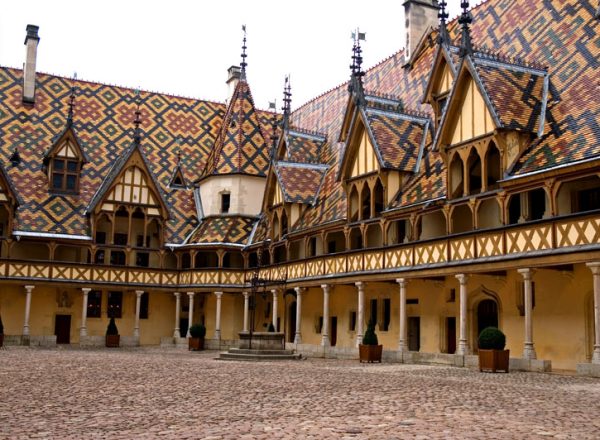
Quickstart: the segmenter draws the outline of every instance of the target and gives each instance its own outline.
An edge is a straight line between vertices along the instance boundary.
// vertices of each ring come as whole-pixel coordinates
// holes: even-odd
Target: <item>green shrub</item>
[[[3,334],[4,331],[3,326],[2,320],[0,315],[0,335]]]
[[[506,342],[506,337],[502,331],[495,327],[487,327],[480,333],[478,341],[480,349],[489,350],[503,350],[505,346]]]
[[[114,317],[111,317],[109,324],[107,328],[106,334],[107,336],[112,335],[119,335],[119,334],[115,321]]]
[[[270,322],[268,328],[268,332],[275,332],[275,328],[272,322]]]
[[[371,321],[369,321],[365,335],[364,333],[362,344],[365,345],[378,345],[378,338],[375,332],[375,324]]]
[[[191,326],[189,331],[192,338],[198,338],[202,339],[205,338],[206,333],[206,329],[204,325],[198,323]]]

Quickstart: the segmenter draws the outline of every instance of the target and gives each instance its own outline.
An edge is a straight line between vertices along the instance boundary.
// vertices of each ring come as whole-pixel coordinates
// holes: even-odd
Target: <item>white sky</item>
[[[248,40],[248,78],[257,107],[267,109],[269,101],[277,99],[277,110],[280,111],[284,77],[289,72],[292,82],[292,108],[296,108],[310,99],[348,80],[351,49],[350,31],[358,27],[367,34],[367,40],[363,45],[364,67],[368,68],[404,47],[404,0],[240,0],[219,1],[165,0],[95,0],[29,0],[3,2],[0,17],[0,65],[21,68],[25,57],[24,37],[27,23],[40,26],[37,71],[69,76],[76,74],[81,79],[219,101],[226,100],[226,71],[229,66],[240,63],[242,24],[247,24]],[[460,0],[448,0],[451,19],[460,12]]]

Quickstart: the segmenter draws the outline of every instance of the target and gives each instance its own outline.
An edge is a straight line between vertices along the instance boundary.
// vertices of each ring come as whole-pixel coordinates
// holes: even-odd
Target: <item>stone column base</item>
[[[584,376],[600,378],[600,364],[594,363],[581,363],[577,365],[577,375]]]

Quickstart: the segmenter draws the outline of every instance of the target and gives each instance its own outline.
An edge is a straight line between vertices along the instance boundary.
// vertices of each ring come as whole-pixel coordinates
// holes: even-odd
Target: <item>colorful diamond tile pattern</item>
[[[285,197],[285,202],[294,203],[313,204],[317,197],[320,187],[328,167],[311,167],[296,163],[278,162],[275,166],[275,172]]]
[[[201,244],[220,243],[244,245],[248,244],[248,240],[257,219],[254,217],[230,216],[219,216],[217,217],[208,217],[204,219],[190,237],[187,244]]]
[[[265,176],[269,166],[270,152],[264,137],[248,83],[241,80],[236,86],[226,113],[214,147],[208,160],[203,176],[208,176],[218,174],[244,174]]]
[[[288,133],[285,139],[286,142],[287,152],[286,160],[291,162],[306,163],[319,163],[321,150],[326,142],[325,137],[300,132],[300,131],[291,129]]]

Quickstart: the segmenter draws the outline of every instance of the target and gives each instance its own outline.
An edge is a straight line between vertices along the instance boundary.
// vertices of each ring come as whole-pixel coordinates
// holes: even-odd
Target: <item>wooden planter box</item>
[[[188,349],[194,351],[200,351],[204,349],[204,338],[194,338],[190,337],[189,339],[188,337]]]
[[[359,344],[359,358],[360,362],[367,362],[371,363],[373,362],[377,362],[381,363],[382,355],[382,351],[383,345],[365,345]]]
[[[494,373],[498,371],[503,371],[507,373],[509,372],[509,350],[487,350],[479,349],[479,368],[481,372],[485,371]]]
[[[110,347],[112,348],[119,347],[120,339],[120,335],[106,335],[106,347]]]

